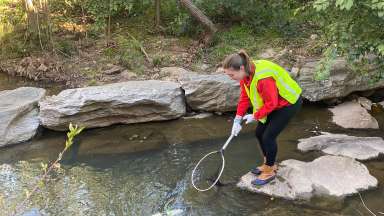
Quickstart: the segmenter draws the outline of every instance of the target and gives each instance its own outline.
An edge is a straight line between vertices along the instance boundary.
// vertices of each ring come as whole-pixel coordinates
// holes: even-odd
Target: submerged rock
[[[252,192],[266,194],[272,196],[294,200],[299,199],[304,200],[309,199],[314,196],[331,196],[340,198],[377,186],[378,182],[369,172],[365,165],[351,158],[347,157],[326,155],[318,158],[310,162],[304,162],[292,159],[286,160],[281,163],[278,171],[276,179],[272,182],[266,185],[258,187],[252,185],[251,181],[257,177],[250,172],[242,176],[237,186],[241,188]]]
[[[369,114],[367,110],[362,107],[359,102],[353,101],[348,101],[329,109],[333,114],[332,121],[338,125],[344,128],[354,128],[358,129],[365,128],[378,129],[379,127],[377,120]]]
[[[191,73],[180,74],[179,81],[185,91],[185,94],[187,103],[193,110],[210,111],[212,112],[217,111],[221,112],[232,111],[236,110],[237,103],[240,93],[239,83],[236,81],[230,79],[227,75],[223,74],[208,75],[204,75]]]
[[[14,90],[6,90],[0,92],[0,123],[1,121],[0,130],[0,146],[2,146],[14,144],[29,140],[35,135],[39,126],[38,112],[38,101],[44,97],[46,92],[43,88],[25,87],[21,87]]]
[[[348,66],[348,62],[343,58],[341,57],[334,60],[328,76],[323,79],[325,80],[315,80],[319,60],[315,59],[309,59],[301,66],[297,77],[297,81],[303,89],[303,97],[311,101],[318,101],[335,98],[344,97],[355,91],[362,91],[374,89],[384,86],[384,80],[372,83],[371,80],[377,73],[377,69],[372,65],[363,76],[361,73],[355,72],[350,68]]]
[[[342,134],[323,133],[322,135],[317,136],[303,139],[299,139],[298,149],[302,151],[319,150],[327,154],[338,155],[346,156],[361,160],[365,160],[375,158],[379,156],[379,154],[384,154],[384,140],[379,137],[360,137],[350,136]]]
[[[173,82],[163,81],[148,80],[146,81],[131,81],[106,85],[64,90],[56,96],[49,97],[40,102],[41,111],[40,118],[43,126],[55,130],[66,130],[70,122],[89,128],[101,127],[119,123],[127,124],[131,123],[155,121],[166,120],[178,118],[184,115],[186,111],[185,103],[183,94],[179,84]]]
[[[211,117],[213,116],[213,114],[208,112],[205,112],[201,113],[196,113],[188,116],[184,116],[183,119],[201,119]]]

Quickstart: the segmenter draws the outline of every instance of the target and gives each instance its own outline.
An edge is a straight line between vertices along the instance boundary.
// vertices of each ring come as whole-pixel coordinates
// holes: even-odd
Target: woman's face
[[[244,66],[241,66],[239,70],[234,70],[236,69],[230,68],[224,69],[224,73],[228,75],[231,79],[239,81],[245,78],[247,75],[244,69]]]

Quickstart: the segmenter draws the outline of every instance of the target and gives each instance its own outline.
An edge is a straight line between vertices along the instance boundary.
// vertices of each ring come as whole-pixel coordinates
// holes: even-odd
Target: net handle
[[[222,147],[221,150],[222,151],[224,151],[229,144],[232,139],[233,139],[234,135],[232,133],[230,136]]]

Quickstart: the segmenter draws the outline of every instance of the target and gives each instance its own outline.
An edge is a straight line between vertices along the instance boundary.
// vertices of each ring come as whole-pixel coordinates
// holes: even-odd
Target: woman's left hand
[[[243,116],[243,120],[246,120],[245,124],[248,124],[251,123],[258,121],[255,119],[253,114],[247,114]]]

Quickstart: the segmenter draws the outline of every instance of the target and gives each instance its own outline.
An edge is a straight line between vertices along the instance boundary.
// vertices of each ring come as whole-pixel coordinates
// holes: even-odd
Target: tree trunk
[[[32,0],[25,0],[25,7],[27,15],[27,26],[30,33],[32,32],[33,33],[37,32],[37,28],[38,23],[37,19],[37,9],[36,9]]]
[[[155,20],[155,26],[158,28],[160,25],[160,10],[161,0],[155,0],[156,15]]]
[[[199,9],[193,4],[191,0],[179,0],[182,6],[186,8],[192,16],[196,19],[202,24],[203,24],[205,28],[207,28],[213,35],[217,30],[217,29],[211,20]]]

